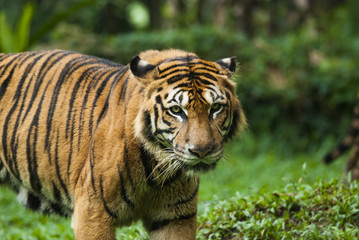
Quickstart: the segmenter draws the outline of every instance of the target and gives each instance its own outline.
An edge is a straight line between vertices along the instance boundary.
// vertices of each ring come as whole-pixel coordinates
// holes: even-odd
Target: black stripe
[[[95,97],[92,103],[92,107],[90,117],[89,126],[90,134],[92,137],[92,132],[94,117],[94,113],[95,109],[97,106],[97,102],[100,97],[101,97],[104,90],[107,84],[111,78],[112,77],[116,74],[119,74],[118,70],[113,72],[111,72],[101,83],[100,87],[97,89]],[[106,103],[100,114],[98,120],[97,118],[97,123],[96,127],[98,126],[99,122],[103,116],[104,112],[105,111],[107,106],[106,107]]]
[[[7,53],[9,54],[1,53],[0,54],[0,61],[2,61],[4,59],[10,57],[8,56],[12,56],[12,54]]]
[[[157,97],[156,95],[155,101],[156,99],[156,103],[161,105],[162,109],[163,107],[162,100],[159,94]]]
[[[156,129],[155,134],[159,134],[160,135],[164,133],[173,133],[173,130],[177,129],[174,127],[175,128],[161,129]]]
[[[71,115],[73,111],[73,106],[76,99],[76,96],[80,88],[81,83],[82,83],[86,76],[88,76],[89,72],[91,72],[97,68],[99,67],[91,67],[89,68],[88,68],[83,72],[77,80],[74,87],[72,89],[71,98],[70,96],[69,105],[69,109],[67,114],[66,131],[66,138],[68,138],[68,135],[71,118]]]
[[[40,198],[35,195],[32,193],[28,191],[27,194],[28,198],[27,196],[27,201],[26,206],[32,210],[36,211],[39,210],[40,206],[41,206],[41,202]]]
[[[154,186],[155,184],[155,182],[153,176],[151,176],[152,171],[153,171],[150,161],[151,161],[151,157],[147,151],[145,150],[143,146],[141,146],[140,149],[140,158],[145,171],[146,181],[147,179],[147,184],[150,186]]]
[[[19,65],[23,65],[27,60],[31,59],[31,63],[33,60],[32,58],[34,57],[41,56],[39,57],[46,55],[46,51],[35,51],[33,52],[27,52],[27,55],[26,53],[22,53],[18,54],[22,57],[19,58]],[[24,57],[23,59],[21,58]]]
[[[119,97],[118,101],[123,100],[121,101],[125,101],[126,94],[128,81],[129,80],[129,76],[128,74],[124,81],[121,87],[120,97]]]
[[[70,168],[72,160],[72,154],[74,142],[73,140],[74,138],[75,119],[76,115],[76,111],[75,110],[73,121],[72,119],[72,124],[70,143],[70,148],[68,156],[67,166],[67,170],[68,184],[70,180]],[[79,146],[78,147],[79,149]]]
[[[173,206],[176,206],[187,203],[191,201],[196,197],[199,190],[199,183],[197,183],[197,185],[194,191],[188,198],[180,200],[173,204]]]
[[[230,125],[230,128],[226,135],[226,139],[224,140],[231,139],[235,134],[236,130],[237,130],[240,119],[240,113],[241,109],[239,108],[235,108],[233,112],[232,119],[232,121]]]
[[[27,78],[27,73],[32,71],[33,68],[37,62],[43,55],[43,54],[38,56],[34,59],[27,65],[25,70],[23,72],[22,76],[19,76],[20,81],[19,82],[13,98],[14,102],[14,103],[7,116],[3,127],[3,133],[2,138],[3,148],[5,159],[5,160],[9,165],[9,170],[13,175],[16,178],[21,182],[18,169],[16,160],[14,157],[14,152],[16,152],[16,148],[12,149],[11,148],[13,157],[10,157],[8,153],[7,146],[7,135],[10,130],[8,126],[9,122],[17,107],[20,99],[22,90]],[[26,93],[27,91],[27,87],[25,91]],[[13,131],[13,135],[15,132],[17,131]],[[22,107],[20,110],[21,111]]]
[[[149,112],[147,111],[145,111],[143,115],[143,119],[144,125],[145,126],[143,130],[144,134],[143,134],[146,139],[150,142],[156,142],[155,136],[153,134],[152,130],[151,117]]]
[[[158,127],[157,124],[159,116],[158,110],[156,106],[154,106],[154,119],[155,131],[156,131]]]
[[[193,69],[194,71],[203,70],[216,74],[220,73],[219,72],[219,71],[208,64],[206,64],[202,62],[198,63],[198,65],[203,65],[207,67],[197,67]],[[199,74],[201,74],[200,72]],[[211,68],[208,68],[209,67]]]
[[[110,209],[107,204],[106,200],[104,199],[103,186],[102,175],[100,175],[100,191],[101,197],[103,204],[104,207],[109,216],[113,218],[117,218],[117,214],[110,210]]]
[[[49,215],[50,213],[54,213],[60,215],[58,216],[68,217],[71,215],[66,211],[64,206],[62,204],[52,203],[51,201],[50,205],[50,209],[47,209],[44,211],[48,210]]]
[[[135,207],[135,206],[133,202],[128,198],[126,188],[124,182],[123,176],[121,170],[120,171],[120,167],[118,164],[118,171],[120,178],[121,190],[121,194],[122,198],[129,206],[133,211]]]
[[[5,167],[3,162],[1,158],[0,159],[0,173],[1,171],[4,167]]]
[[[178,104],[181,104],[176,101],[176,99],[178,94],[184,94],[182,93],[187,91],[183,89],[178,90],[175,94],[174,94],[172,98],[169,102],[169,103],[174,102]]]
[[[3,73],[7,72],[8,68],[12,65],[12,63],[16,62],[15,66],[16,68],[16,64],[18,66],[22,66],[20,65],[22,64],[17,61],[19,60],[24,56],[21,54],[19,54],[15,56],[9,55],[7,54],[3,56],[6,56],[6,58],[11,57],[13,57],[9,62],[2,66],[0,67],[2,67],[2,71],[0,72],[0,76],[4,76],[5,74]]]
[[[22,100],[21,105],[17,114],[16,119],[13,130],[12,131],[11,141],[10,143],[13,161],[14,161],[15,169],[17,169],[17,163],[16,158],[17,160],[17,155],[18,139],[19,137],[16,138],[16,134],[18,133],[18,129],[20,121],[21,116],[24,110],[25,102],[27,94],[30,88],[27,86],[26,88],[25,86],[24,96]],[[28,80],[29,84],[28,85],[32,84],[31,83],[32,78]]]
[[[187,63],[183,63],[185,64],[176,64],[168,67],[162,70],[159,70],[160,74],[158,77],[161,78],[165,78],[169,76],[170,75],[181,72],[186,72],[187,75],[189,71],[189,67]],[[178,74],[181,75],[183,74]]]
[[[9,74],[5,80],[3,81],[0,87],[0,102],[2,98],[5,94],[7,88],[10,82],[10,81],[12,78],[14,71],[17,66],[16,63],[13,68],[11,70]]]
[[[161,77],[166,77],[161,74],[163,74],[168,71],[170,70],[174,70],[172,69],[185,66],[187,66],[187,70],[188,68],[188,63],[183,61],[180,61],[183,63],[173,63],[169,66],[163,69],[158,68],[159,75],[161,75]],[[174,60],[173,62],[175,62]]]
[[[67,76],[73,72],[76,68],[75,64],[84,59],[80,56],[72,59],[66,63],[66,64],[62,69],[58,78],[55,86],[53,91],[51,95],[52,97],[50,103],[49,110],[48,108],[47,124],[46,128],[45,145],[45,149],[49,148],[50,139],[50,135],[51,131],[53,118],[57,103],[61,89],[61,88],[63,84],[68,78]]]
[[[199,59],[199,57],[195,55],[189,55],[185,56],[175,57],[167,59],[164,61],[158,64],[160,64],[174,62],[178,61],[182,62],[186,62],[188,63],[196,59]]]
[[[92,143],[90,147],[90,155],[89,159],[90,165],[91,181],[92,186],[95,193],[97,193],[96,187],[95,186],[94,169],[95,157],[94,158],[95,154],[95,150],[93,144],[95,143]]]
[[[13,153],[16,152],[12,149],[13,143],[12,145],[12,141],[10,141],[10,150],[12,154],[12,159],[13,160],[9,161],[9,166],[10,168],[14,174],[14,175],[18,177],[19,172],[18,174],[17,160],[16,155]],[[8,77],[3,83],[1,86],[0,91],[0,100],[5,93],[6,89],[13,74],[16,65],[15,63],[14,69],[13,67]],[[5,159],[7,156],[7,151],[6,146],[3,146],[4,148]],[[5,130],[10,130],[6,127],[4,125],[4,133],[5,135]],[[11,109],[14,110],[15,110],[15,108]],[[6,120],[6,124],[7,126],[7,121]],[[6,137],[7,139],[7,136]]]
[[[177,82],[178,81],[182,80],[189,77],[189,74],[184,74],[186,75],[176,75],[171,77],[166,81],[168,85],[170,85]]]
[[[81,143],[83,127],[85,123],[83,119],[84,117],[85,112],[87,103],[91,92],[91,90],[95,81],[98,77],[99,74],[101,78],[104,73],[102,72],[98,72],[90,79],[92,80],[87,83],[87,87],[81,109],[79,122],[78,137],[78,148],[80,147],[80,143]],[[92,129],[90,132],[92,133]]]
[[[51,59],[62,52],[50,52],[50,53],[49,57],[47,54],[45,62],[41,65],[39,69],[36,69],[39,71],[36,76],[34,86],[32,91],[29,91],[33,94],[32,95],[29,102],[28,107],[23,118],[24,119],[25,119],[34,103],[36,97],[39,91],[39,89],[43,81],[45,76],[55,64],[63,58],[69,54],[65,54],[61,56],[56,59],[48,66],[47,66]]]
[[[163,182],[161,186],[164,187],[165,187],[171,184],[175,181],[178,180],[179,177],[183,176],[183,172],[180,168],[180,170],[176,170],[178,171],[173,175],[172,175]]]
[[[189,82],[184,82],[180,84],[179,84],[172,89],[183,88],[191,88],[191,87]],[[177,92],[176,94],[178,94]]]
[[[70,198],[66,185],[65,185],[61,175],[59,163],[58,161],[59,155],[58,151],[59,147],[59,131],[57,134],[55,150],[55,156],[54,161],[55,163],[56,175],[61,187],[64,192],[66,198],[70,201]]]
[[[97,125],[98,125],[101,119],[102,119],[106,112],[108,108],[109,103],[107,102],[109,101],[106,101],[100,113],[97,121]]]
[[[162,122],[168,126],[171,126],[171,122],[168,121],[164,118],[165,116],[162,117]],[[171,115],[167,112],[166,111],[167,115]]]
[[[172,222],[175,221],[186,220],[192,218],[196,216],[197,212],[194,212],[194,213],[187,215],[183,215],[176,218],[170,219],[166,219],[153,222],[151,226],[150,231],[155,231],[160,229],[166,226]]]
[[[199,78],[198,79],[202,84],[206,85],[210,85],[214,86],[216,84],[211,83],[210,81]]]
[[[124,69],[120,69],[122,70],[118,71],[116,76],[114,76],[114,79],[112,83],[111,84],[109,92],[107,95],[107,97],[104,105],[102,111],[101,111],[97,121],[97,125],[98,125],[100,121],[103,117],[107,110],[109,106],[109,103],[112,92],[118,83],[121,79],[121,78],[124,74]],[[121,77],[118,76],[121,74]],[[100,92],[99,97],[101,94]]]
[[[129,181],[131,185],[132,190],[135,190],[135,186],[133,181],[133,177],[132,179],[129,163],[129,159],[127,146],[126,142],[127,142],[125,138],[124,148],[123,159],[125,166],[126,171]]]
[[[57,187],[54,182],[52,182],[53,192],[53,196],[55,200],[55,202],[60,203],[62,202],[61,197],[61,193],[59,189]]]
[[[201,79],[203,77],[204,77],[216,82],[218,81],[216,77],[208,73],[196,73],[195,72],[194,77]]]
[[[94,70],[102,68],[102,66],[95,65],[97,66],[87,68],[81,75],[77,82],[76,83],[74,88],[73,89],[70,101],[68,114],[66,126],[66,139],[68,136],[68,130],[70,126],[70,122],[72,113],[74,115],[72,119],[71,129],[70,140],[70,149],[68,158],[67,171],[68,178],[70,175],[70,167],[72,159],[71,158],[72,154],[72,150],[74,142],[74,137],[75,125],[76,121],[75,119],[76,115],[76,111],[72,111],[73,107],[76,97],[78,91],[79,91],[81,83],[82,83],[85,78],[90,76],[91,72],[96,71]],[[78,152],[80,148],[80,143],[82,132],[82,127],[83,123],[81,120],[83,115],[84,107],[81,109],[80,116],[80,120],[78,125],[79,129],[78,136]],[[87,97],[89,92],[86,92],[86,99]],[[105,109],[104,107],[102,115],[104,114]]]
[[[29,129],[28,134],[26,146],[27,146],[26,153],[27,151],[28,169],[30,177],[30,184],[32,188],[35,192],[40,193],[42,188],[37,169],[38,169],[37,158],[37,153],[36,151],[38,132],[39,116],[41,111],[44,98],[45,95],[43,95],[33,118]],[[34,131],[34,134],[31,133]]]

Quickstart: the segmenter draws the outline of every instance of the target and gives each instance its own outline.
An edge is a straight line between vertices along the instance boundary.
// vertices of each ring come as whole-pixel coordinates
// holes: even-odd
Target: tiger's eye
[[[211,106],[212,110],[216,110],[219,109],[220,105],[219,103],[215,103]]]
[[[181,110],[182,109],[178,106],[174,106],[170,108],[171,111],[175,113],[179,113]]]

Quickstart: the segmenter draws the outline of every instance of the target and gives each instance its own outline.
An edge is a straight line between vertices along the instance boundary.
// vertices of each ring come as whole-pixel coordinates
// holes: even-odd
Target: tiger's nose
[[[214,150],[214,146],[210,147],[196,148],[190,148],[188,149],[191,154],[196,156],[198,158],[203,158],[209,154]]]

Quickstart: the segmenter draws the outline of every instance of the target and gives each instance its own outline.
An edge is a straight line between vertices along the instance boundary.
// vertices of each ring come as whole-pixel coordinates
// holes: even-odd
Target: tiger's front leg
[[[90,203],[85,196],[84,201],[80,200],[75,203],[74,213],[72,217],[72,227],[74,231],[76,240],[116,240],[115,231],[115,224],[112,218],[108,214],[105,210],[102,205],[94,203]]]
[[[150,227],[148,227],[149,234],[150,236],[150,240],[166,240],[170,239],[183,240],[193,240],[195,239],[197,224],[197,218],[196,214],[193,216],[185,216],[181,218],[174,220],[166,220],[153,222]]]

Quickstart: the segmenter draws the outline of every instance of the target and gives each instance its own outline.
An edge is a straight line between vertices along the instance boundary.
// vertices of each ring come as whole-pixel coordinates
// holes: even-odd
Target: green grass
[[[0,239],[16,240],[25,239],[31,240],[34,239],[74,239],[70,225],[70,221],[62,218],[53,216],[49,217],[34,213],[26,209],[17,203],[15,195],[10,189],[3,187],[0,190]]]
[[[198,239],[349,239],[359,239],[359,187],[358,183],[353,183],[349,186],[344,185],[335,180],[327,181],[320,180],[313,184],[296,183],[287,185],[285,189],[278,192],[270,193],[262,193],[244,197],[237,196],[227,200],[223,200],[217,203],[212,203],[206,206],[204,213],[200,215],[199,220]]]
[[[282,142],[275,142],[271,136],[256,137],[247,132],[242,138],[236,139],[228,144],[225,159],[221,161],[216,170],[202,177],[199,195],[199,222],[200,226],[198,239],[207,239],[211,234],[227,232],[235,235],[239,232],[246,232],[240,237],[252,239],[252,235],[261,238],[259,233],[264,232],[266,239],[275,239],[264,231],[279,231],[281,226],[287,221],[282,216],[266,215],[268,211],[259,216],[253,209],[254,202],[264,198],[263,208],[269,208],[277,196],[274,192],[281,192],[289,186],[295,186],[306,189],[311,187],[315,190],[318,181],[324,183],[338,178],[341,183],[342,173],[346,157],[340,159],[328,166],[322,165],[321,158],[326,150],[335,145],[330,141],[326,142],[323,146],[317,149],[313,148],[305,152],[293,152]],[[70,226],[70,221],[62,218],[42,216],[25,209],[17,203],[15,195],[8,188],[0,188],[0,239],[73,239],[74,235]],[[139,223],[127,228],[117,230],[117,239],[146,239],[147,235]],[[223,218],[216,219],[218,209],[222,209],[229,218],[233,218],[230,214],[230,209],[237,209],[239,215],[248,214],[254,217],[236,219],[238,223],[226,230],[218,230],[233,223],[221,222]],[[327,225],[323,225],[318,231],[318,226],[308,223],[308,234],[318,234],[323,232]],[[284,199],[276,199],[290,205],[290,201],[303,201],[297,197],[286,199],[287,192],[283,192]],[[340,229],[335,233],[335,226],[328,225],[327,234],[347,234]],[[301,208],[301,214],[306,214],[306,208]],[[335,188],[341,188],[340,183],[335,183]],[[286,226],[288,232],[294,224]],[[310,237],[306,234],[305,239]],[[336,198],[335,194],[330,196]],[[290,194],[294,193],[291,189]],[[340,192],[334,191],[333,194]]]
[[[318,178],[328,180],[334,178],[341,178],[347,156],[343,156],[330,165],[324,165],[321,159],[329,148],[330,150],[335,144],[330,140],[324,143],[321,147],[308,149],[306,152],[292,152],[290,148],[291,142],[287,146],[282,142],[276,142],[271,136],[256,137],[251,134],[247,133],[241,138],[234,139],[227,147],[224,160],[220,162],[215,171],[205,175],[201,178],[200,197],[204,201],[213,199],[214,197],[218,199],[224,199],[233,196],[238,192],[242,195],[247,195],[252,194],[259,190],[264,191],[271,191],[278,190],[284,187],[288,184],[304,180],[308,183],[315,183]]]

